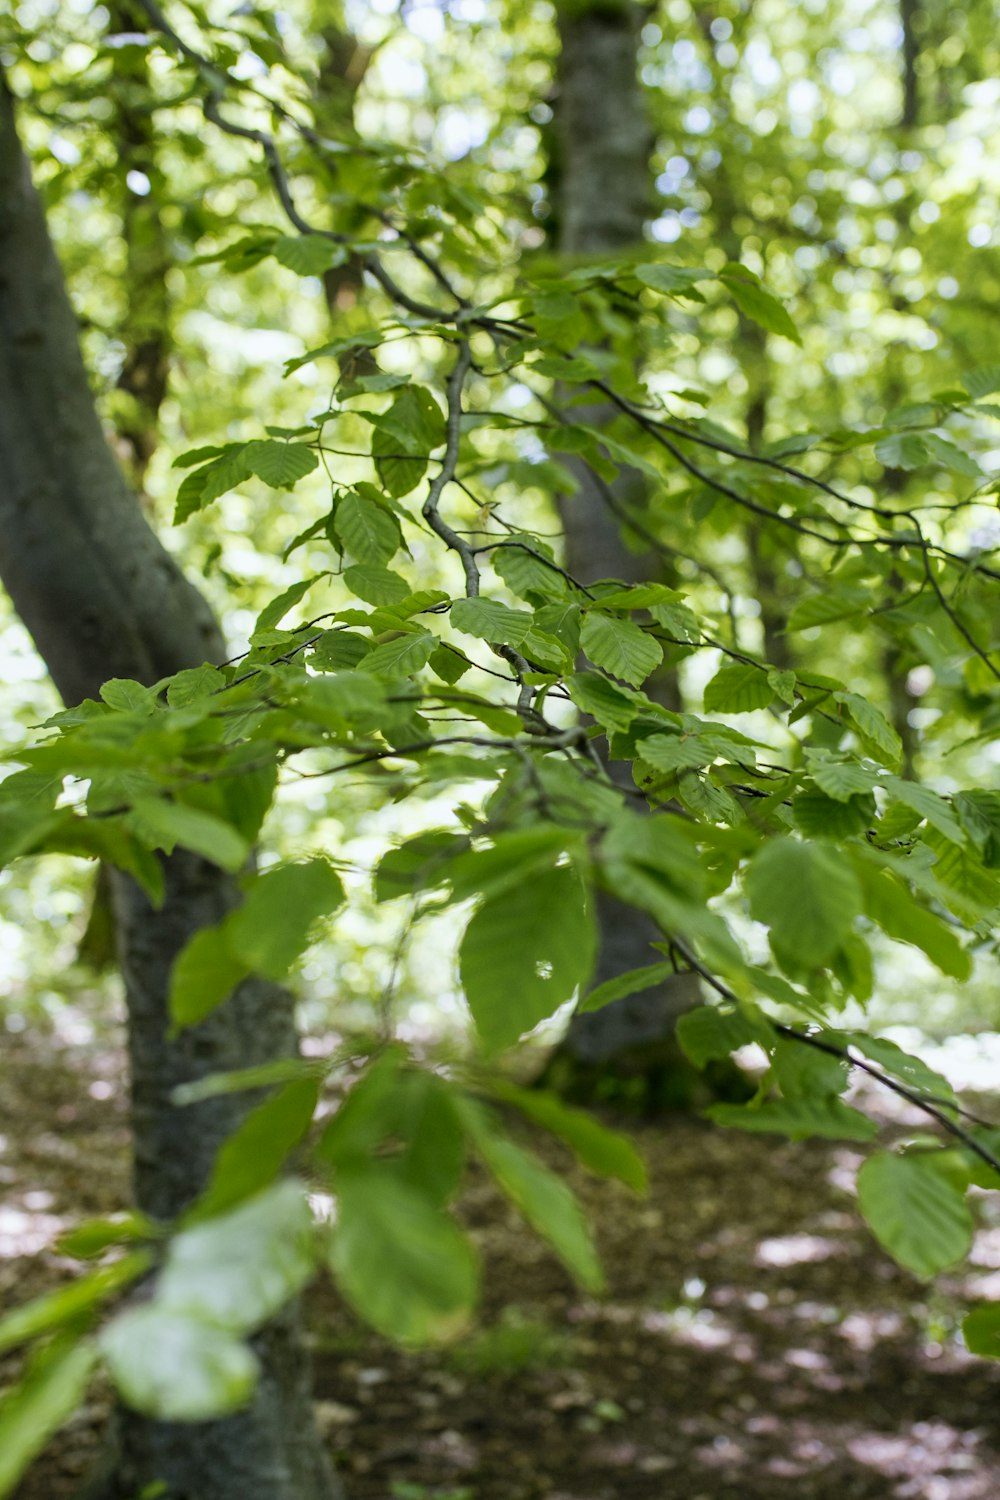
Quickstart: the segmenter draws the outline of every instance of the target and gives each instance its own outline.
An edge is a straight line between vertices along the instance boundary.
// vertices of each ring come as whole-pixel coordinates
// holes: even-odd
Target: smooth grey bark
[[[559,250],[567,257],[596,256],[640,246],[651,196],[650,159],[654,141],[636,68],[641,12],[638,6],[609,0],[565,0],[557,8],[560,45],[554,123],[558,170],[552,174]],[[627,526],[630,513],[640,522],[646,487],[640,474],[625,469],[612,485],[603,482],[583,461],[563,458],[574,474],[579,490],[560,504],[568,570],[582,582],[611,577],[637,583],[662,574],[662,563]],[[698,1000],[697,978],[684,974],[648,992],[573,1019],[561,1050],[568,1062],[596,1071],[624,1064],[628,1070],[652,1074],[667,1063],[654,1045],[670,1041],[677,1017]],[[663,936],[650,917],[602,892],[598,901],[600,941],[596,983],[659,959],[651,944]],[[573,416],[597,426],[609,418],[607,407],[573,407]],[[652,690],[675,708],[677,687],[667,674]],[[549,1076],[559,1086],[558,1062]]]
[[[150,530],[110,453],[94,408],[64,281],[15,131],[13,103],[0,75],[0,577],[67,704],[95,695],[111,676],[146,682],[223,655],[222,638],[209,608]],[[115,874],[120,959],[127,998],[137,1203],[159,1219],[174,1216],[203,1187],[217,1149],[248,1108],[246,1096],[236,1095],[181,1109],[170,1103],[175,1086],[222,1069],[250,1066],[295,1052],[292,998],[277,986],[249,981],[205,1024],[167,1041],[167,988],[173,960],[195,931],[218,918],[240,899],[234,878],[187,853],[165,860],[166,900],[157,911],[128,878]],[[156,1423],[124,1410],[118,1413],[117,1455],[98,1492],[130,1499],[159,1481],[162,1500],[330,1500],[339,1493],[321,1452],[309,1400],[308,1369],[294,1307],[258,1339],[265,1373],[249,1410],[225,1421],[179,1427]]]

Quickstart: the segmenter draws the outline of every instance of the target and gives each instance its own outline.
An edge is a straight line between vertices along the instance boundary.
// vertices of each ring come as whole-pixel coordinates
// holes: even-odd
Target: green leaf
[[[450,1201],[460,1184],[466,1153],[466,1135],[456,1102],[456,1091],[452,1084],[423,1069],[409,1069],[401,1074],[397,1088],[390,1094],[391,1108],[387,1132],[397,1146],[390,1163],[385,1163],[395,1176],[409,1184],[436,1205],[442,1207]]]
[[[575,1279],[588,1291],[600,1292],[604,1285],[604,1278],[594,1245],[579,1203],[567,1184],[530,1153],[487,1127],[476,1132],[476,1145],[499,1185],[536,1231],[546,1239]]]
[[[410,677],[423,668],[438,645],[437,638],[429,632],[404,633],[395,639],[376,646],[360,663],[363,670],[389,677]]]
[[[807,789],[793,798],[792,813],[796,828],[807,837],[817,837],[841,840],[864,833],[874,825],[876,814],[875,800],[872,794],[856,794],[845,799],[834,799],[817,790]]]
[[[100,1255],[110,1248],[138,1241],[156,1240],[161,1232],[153,1221],[136,1211],[112,1215],[84,1220],[58,1238],[56,1245],[59,1253],[81,1259],[90,1259]]]
[[[740,713],[766,708],[776,694],[769,681],[769,674],[763,669],[748,663],[731,663],[722,667],[706,686],[704,694],[704,706],[706,713],[719,712]]]
[[[468,838],[449,830],[431,830],[417,835],[399,847],[389,849],[381,858],[375,874],[374,887],[376,901],[382,902],[440,885],[449,878],[449,864],[452,857],[468,847]]]
[[[237,959],[229,947],[223,927],[215,926],[198,930],[180,952],[171,970],[168,1009],[173,1027],[179,1029],[194,1025],[203,1020],[228,998],[249,973],[247,966]]]
[[[971,957],[950,927],[933,912],[918,902],[901,879],[889,871],[876,869],[867,859],[855,859],[855,869],[861,883],[865,913],[892,939],[918,947],[940,971],[959,980],[969,979],[972,968]]]
[[[662,661],[662,650],[659,643],[637,625],[629,621],[588,611],[584,616],[581,629],[581,647],[592,662],[597,666],[637,688]]]
[[[905,470],[913,470],[930,463],[930,457],[924,435],[918,432],[904,431],[889,435],[876,443],[874,451],[876,459],[886,467]]]
[[[824,794],[835,800],[847,803],[853,796],[870,794],[879,781],[874,773],[854,761],[841,761],[830,759],[816,759],[810,761],[810,772],[812,779]]]
[[[307,862],[282,865],[253,878],[242,906],[226,917],[225,930],[229,949],[246,968],[274,980],[282,980],[308,944],[311,930],[318,919],[333,912],[344,901],[344,890],[339,878],[324,858],[317,858]]]
[[[965,842],[963,830],[945,799],[929,787],[895,776],[885,777],[879,784],[885,787],[893,801],[901,803],[916,813],[952,841],[960,844]]]
[[[9,1495],[29,1465],[84,1399],[96,1361],[96,1348],[91,1341],[78,1342],[60,1341],[30,1365],[23,1378],[6,1393],[0,1405],[0,1497]]]
[[[273,243],[272,253],[279,262],[300,276],[321,276],[327,270],[344,263],[347,253],[345,247],[318,233],[279,236]]]
[[[284,590],[267,604],[258,615],[254,625],[253,636],[277,627],[291,608],[301,600],[312,585],[327,575],[323,574],[299,580]]]
[[[240,871],[249,856],[249,845],[229,824],[211,814],[189,806],[155,797],[144,797],[135,799],[129,821],[137,836],[154,848],[163,848],[169,855],[178,844],[231,872]]]
[[[569,1107],[553,1094],[519,1087],[505,1079],[495,1079],[491,1086],[492,1093],[506,1103],[512,1104],[530,1119],[567,1143],[582,1163],[596,1175],[617,1178],[639,1194],[645,1193],[648,1183],[646,1167],[636,1147],[628,1137],[605,1127],[583,1111]]]
[[[768,1100],[759,1105],[715,1104],[705,1112],[715,1123],[744,1130],[751,1133],[781,1133],[797,1141],[812,1137],[860,1141],[870,1141],[877,1133],[878,1128],[875,1122],[832,1095]]]
[[[962,375],[962,383],[970,396],[977,400],[1000,390],[1000,365],[979,368]]]
[[[317,468],[319,460],[312,448],[300,443],[289,443],[266,439],[249,443],[245,450],[245,459],[252,473],[256,475],[273,488],[291,488],[302,478]]]
[[[378,565],[361,563],[348,567],[344,570],[343,579],[353,594],[367,602],[377,606],[395,604],[408,597],[411,591],[408,583],[398,573]]]
[[[681,803],[700,819],[708,823],[722,823],[733,828],[744,820],[744,813],[737,799],[724,788],[716,785],[709,776],[686,770],[678,776],[677,795]]]
[[[967,1347],[972,1354],[993,1359],[1000,1358],[1000,1304],[990,1303],[979,1306],[967,1314],[962,1323],[962,1332]]]
[[[922,1093],[949,1100],[955,1099],[954,1092],[948,1080],[931,1068],[918,1057],[906,1053],[894,1043],[884,1038],[877,1038],[861,1032],[830,1033],[832,1039],[855,1048],[867,1058],[912,1088]]]
[[[963,1258],[971,1247],[973,1222],[963,1191],[937,1161],[937,1152],[915,1152],[904,1155],[886,1152],[871,1156],[859,1170],[857,1187],[860,1210],[878,1242],[903,1266],[922,1278],[929,1278]]]
[[[770,926],[773,945],[805,967],[821,967],[831,959],[861,913],[861,890],[852,868],[838,852],[822,845],[776,837],[759,850],[752,859],[745,881],[752,916]]]
[[[497,601],[481,598],[456,599],[450,610],[451,621],[457,630],[490,642],[519,646],[533,625],[532,613],[513,609]]]
[[[973,480],[981,480],[985,477],[978,463],[958,446],[939,434],[931,432],[926,434],[924,438],[932,462]]]
[[[530,543],[526,541],[522,544],[512,543],[495,548],[491,559],[494,570],[504,581],[512,592],[523,598],[535,597],[544,599],[566,595],[568,585],[553,563],[547,562],[538,542]]]
[[[391,512],[367,496],[351,491],[338,501],[334,522],[334,529],[345,551],[362,563],[382,565],[391,559],[401,544],[401,536],[398,522]]]
[[[410,385],[394,401],[388,411],[370,419],[375,423],[372,444],[372,455],[376,462],[379,475],[389,494],[396,500],[411,492],[423,477],[427,467],[427,457],[444,439],[444,420],[439,406],[425,387]]]
[[[696,298],[701,301],[700,295],[693,290],[698,281],[714,278],[714,273],[704,268],[676,266],[658,262],[641,264],[635,267],[633,273],[642,284],[662,293],[677,298]]]
[[[614,731],[625,731],[642,711],[643,700],[640,696],[632,694],[595,672],[580,672],[566,679],[571,699],[582,712],[591,715],[603,728]]]
[[[789,706],[794,705],[796,697],[797,678],[794,672],[788,670],[768,669],[767,674],[767,680],[776,696],[784,703]]]
[[[319,1080],[314,1077],[291,1079],[271,1097],[251,1111],[234,1132],[227,1137],[217,1155],[209,1181],[196,1206],[199,1217],[218,1214],[258,1192],[277,1178],[290,1154],[303,1140],[309,1129],[319,1096]]]
[[[189,473],[179,487],[175,502],[174,525],[179,524],[223,494],[250,478],[251,471],[243,443],[228,446],[214,461]]]
[[[717,749],[695,736],[679,734],[653,734],[638,741],[637,753],[641,760],[656,770],[667,773],[683,770],[699,769],[713,763],[717,757]]]
[[[636,993],[642,993],[656,987],[676,973],[675,965],[668,961],[633,969],[601,984],[587,994],[576,1007],[579,1013],[592,1012]]]
[[[45,1293],[14,1309],[0,1320],[0,1353],[43,1334],[48,1333],[78,1319],[142,1275],[151,1263],[150,1254],[139,1250],[110,1265],[98,1269],[50,1292]]]
[[[808,596],[798,602],[788,616],[787,629],[794,631],[803,630],[851,618],[867,611],[871,602],[870,596],[859,589],[832,588],[827,592]]]
[[[303,1287],[315,1268],[314,1226],[303,1185],[287,1178],[219,1216],[196,1222],[172,1239],[154,1294],[158,1309],[189,1316],[234,1333],[244,1333],[259,1327]]]
[[[316,643],[308,658],[309,665],[319,672],[332,672],[356,667],[372,650],[370,642],[358,634],[345,630],[330,630],[323,633]]]
[[[505,1048],[554,1012],[590,976],[595,946],[594,922],[584,884],[572,866],[536,871],[519,883],[484,901],[470,920],[459,949],[461,979],[478,1032],[490,1053]]]
[[[345,353],[349,353],[359,348],[373,348],[384,342],[386,335],[384,330],[375,328],[361,329],[353,331],[320,347],[285,362],[284,371],[286,375],[293,373],[300,368],[321,358],[329,357],[338,358]]]
[[[973,479],[981,478],[981,470],[972,458],[951,442],[936,433],[905,431],[881,439],[875,446],[875,457],[887,467],[905,470],[913,470],[927,466],[943,467]]]
[[[156,697],[150,688],[130,679],[112,679],[101,685],[100,692],[101,699],[114,709],[148,716],[156,711]]]
[[[801,346],[801,338],[792,320],[784,306],[762,286],[758,277],[744,265],[729,263],[722,269],[718,278],[730,293],[742,313],[768,331],[782,336]]]
[[[152,1303],[125,1312],[108,1325],[99,1341],[121,1396],[127,1404],[142,1413],[162,1421],[189,1422],[222,1417],[245,1406],[251,1399],[258,1375],[257,1359],[245,1344],[213,1324]]]
[[[705,1005],[686,1012],[677,1019],[677,1035],[681,1048],[696,1068],[703,1069],[708,1062],[727,1058],[736,1049],[754,1042],[767,1045],[773,1040],[769,1028],[762,1018],[754,1020],[738,1007],[727,1005]]]
[[[187,669],[177,673],[172,677],[166,690],[167,700],[170,707],[177,708],[205,699],[220,691],[226,686],[226,678],[218,668],[205,664],[199,667]]]
[[[902,755],[902,743],[899,735],[881,711],[858,694],[839,692],[834,695],[836,700],[844,709],[857,732],[891,765],[897,765]]]
[[[954,807],[961,821],[961,826],[980,853],[984,865],[989,869],[1000,869],[1000,792],[986,789],[974,789],[957,793],[954,798]],[[938,822],[937,827],[943,832],[948,832]]]
[[[479,1278],[477,1257],[471,1244],[446,1212],[398,1177],[378,1168],[337,1170],[338,1215],[329,1253],[331,1270],[348,1304],[380,1333],[399,1342],[417,1346],[453,1338],[466,1326],[478,1296]]]

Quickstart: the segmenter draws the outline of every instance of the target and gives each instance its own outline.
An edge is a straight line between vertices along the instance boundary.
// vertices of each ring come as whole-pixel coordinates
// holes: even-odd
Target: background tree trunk
[[[602,0],[581,4],[568,1],[557,8],[560,45],[552,138],[556,160],[550,176],[557,246],[567,257],[595,256],[640,246],[651,197],[650,160],[654,142],[637,70],[637,53],[642,15],[638,5]],[[631,1096],[646,1106],[690,1104],[701,1083],[675,1046],[675,1019],[700,999],[697,978],[682,974],[649,991],[573,1019],[565,1039],[546,1070],[546,1083],[577,1098]],[[637,532],[629,539],[627,519],[631,513],[640,521],[647,486],[639,473],[625,469],[610,486],[579,459],[562,457],[580,486],[561,506],[568,570],[583,582],[608,576],[635,583],[663,576],[663,560],[643,548]],[[602,893],[598,905],[600,945],[595,983],[659,959],[650,945],[663,935],[649,916]],[[665,673],[646,689],[672,708],[678,706],[675,674]],[[608,420],[610,411],[597,405],[573,409],[574,416],[596,427]]]
[[[209,608],[150,530],[113,459],[94,409],[78,342],[76,321],[15,130],[12,98],[0,79],[0,576],[67,704],[95,694],[108,677],[129,677],[144,682],[223,656],[222,638]],[[274,985],[249,980],[208,1023],[166,1041],[166,988],[174,958],[197,929],[217,919],[240,898],[234,878],[187,853],[166,860],[166,900],[158,912],[129,880],[116,874],[114,884],[120,957],[127,997],[137,1203],[155,1217],[171,1217],[202,1188],[218,1147],[249,1107],[246,1095],[230,1095],[183,1109],[170,1103],[173,1088],[217,1070],[249,1066],[295,1052],[291,996]],[[315,1500],[337,1494],[315,1432],[296,1312],[292,1310],[258,1339],[265,1372],[250,1409],[225,1421],[180,1427],[155,1423],[123,1409],[118,1418],[118,1453],[101,1493],[133,1497],[159,1481],[163,1500]]]

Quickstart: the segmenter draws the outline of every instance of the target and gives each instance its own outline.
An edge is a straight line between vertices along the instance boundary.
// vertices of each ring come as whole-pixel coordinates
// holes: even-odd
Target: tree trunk
[[[568,1],[557,8],[560,43],[554,128],[557,170],[552,173],[558,248],[566,256],[600,255],[640,245],[651,195],[650,158],[654,142],[637,73],[637,48],[641,15],[638,6],[613,0]],[[699,999],[698,982],[684,974],[647,992],[573,1019],[566,1038],[546,1070],[546,1083],[578,1098],[626,1095],[645,1105],[689,1104],[697,1081],[677,1051],[673,1036],[676,1018]],[[568,570],[583,582],[606,576],[637,583],[662,575],[662,561],[645,550],[637,532],[628,537],[627,517],[642,511],[646,486],[640,474],[625,469],[611,486],[602,481],[583,461],[564,457],[580,488],[561,505]],[[650,917],[602,892],[598,904],[600,943],[596,983],[658,960],[650,944],[663,936]],[[678,705],[674,674],[665,674],[650,690],[671,707]],[[606,407],[573,408],[578,419],[599,426],[611,416]]]
[[[12,100],[0,78],[0,576],[67,704],[95,695],[107,678],[130,677],[146,683],[223,655],[222,638],[209,608],[153,534],[115,464],[95,412],[78,344],[76,320],[15,130]],[[166,860],[166,900],[158,912],[126,877],[114,876],[119,948],[127,996],[137,1203],[154,1217],[172,1217],[202,1189],[218,1147],[249,1107],[246,1096],[236,1094],[182,1109],[170,1103],[174,1087],[221,1069],[244,1067],[291,1054],[296,1046],[291,997],[273,985],[249,980],[212,1019],[173,1042],[166,1040],[166,996],[171,963],[194,932],[217,919],[239,899],[234,878],[187,853]],[[131,1498],[157,1483],[163,1500],[324,1500],[338,1493],[322,1456],[309,1402],[307,1370],[294,1309],[259,1336],[264,1374],[250,1409],[223,1422],[168,1427],[123,1410],[118,1414],[118,1455],[101,1493]]]

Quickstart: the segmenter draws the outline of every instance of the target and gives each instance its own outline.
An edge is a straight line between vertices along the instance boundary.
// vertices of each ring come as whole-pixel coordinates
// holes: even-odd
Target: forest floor
[[[311,1297],[318,1416],[354,1500],[1000,1500],[1000,1366],[969,1358],[956,1327],[967,1304],[1000,1293],[1000,1220],[981,1228],[971,1264],[927,1288],[883,1257],[855,1216],[852,1183],[859,1156],[852,1148],[722,1133],[696,1120],[675,1117],[630,1126],[651,1169],[647,1198],[571,1171],[598,1232],[610,1287],[605,1298],[583,1296],[481,1175],[472,1171],[460,1210],[483,1254],[486,1290],[480,1327],[461,1343],[433,1354],[404,1354],[364,1330],[325,1286]],[[7,1039],[0,1067],[0,1308],[50,1287],[72,1268],[52,1250],[53,1238],[80,1217],[121,1207],[127,1191],[127,1138],[119,1056],[107,1052],[68,1053],[20,1036]],[[16,1500],[68,1500],[93,1461],[108,1394],[100,1390],[28,1473]]]

